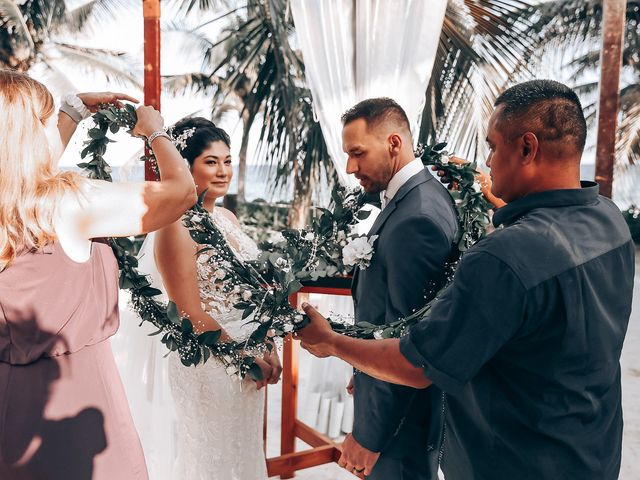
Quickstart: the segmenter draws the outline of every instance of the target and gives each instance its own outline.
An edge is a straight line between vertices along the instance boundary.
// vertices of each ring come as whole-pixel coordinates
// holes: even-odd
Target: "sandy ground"
[[[623,406],[625,426],[623,440],[622,465],[619,480],[635,480],[640,478],[640,248],[636,252],[636,271],[634,291],[634,300],[632,313],[621,358],[623,394]]]
[[[640,248],[636,254],[636,272],[633,309],[621,359],[623,391],[623,404],[625,423],[623,442],[622,465],[619,480],[637,480],[640,476]],[[270,387],[269,393],[268,446],[268,457],[277,456],[279,451],[279,440],[280,404],[281,392],[279,388]],[[356,477],[339,468],[335,463],[298,471],[295,478],[302,480],[352,480]],[[304,389],[306,379],[301,375],[299,388]],[[301,442],[297,446],[298,451],[310,448]],[[300,372],[304,372],[304,357],[301,357]]]

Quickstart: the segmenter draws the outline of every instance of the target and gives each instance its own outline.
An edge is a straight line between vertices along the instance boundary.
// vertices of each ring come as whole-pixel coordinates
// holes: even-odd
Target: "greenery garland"
[[[214,357],[226,367],[228,373],[260,379],[262,373],[253,358],[273,348],[272,337],[282,337],[306,325],[308,319],[291,307],[288,298],[302,288],[302,282],[349,273],[353,265],[345,265],[344,254],[350,243],[364,237],[354,233],[356,223],[370,214],[364,209],[365,194],[338,186],[332,194],[333,209],[320,209],[320,214],[307,229],[299,230],[288,229],[282,232],[283,241],[273,245],[268,245],[256,261],[246,262],[238,259],[202,204],[202,197],[182,218],[195,242],[203,247],[197,254],[208,254],[208,260],[216,265],[216,276],[223,286],[223,292],[236,302],[234,306],[243,311],[242,318],[257,326],[250,336],[242,341],[220,342],[220,331],[195,332],[191,321],[179,313],[174,302],[164,304],[155,299],[161,292],[152,287],[145,275],[138,273],[132,240],[125,238],[109,238],[120,269],[120,288],[130,290],[132,306],[142,320],[152,323],[158,330],[152,335],[160,335],[162,343],[171,351],[177,352],[184,366],[196,365]],[[475,187],[475,164],[460,165],[449,163],[444,143],[421,148],[420,154],[426,166],[434,165],[459,184],[459,191],[453,193],[460,220],[460,229],[457,240],[458,249],[463,252],[483,235],[487,224],[489,205]],[[135,109],[130,105],[120,108],[106,104],[93,117],[95,124],[89,131],[81,157],[88,160],[78,165],[92,178],[111,181],[110,167],[103,158],[111,139],[107,136],[125,128],[131,134],[137,120]],[[429,304],[409,318],[381,327],[361,322],[354,325],[332,322],[333,328],[347,335],[368,338],[399,336],[430,308]],[[152,152],[141,158],[156,165]],[[455,264],[449,264],[449,278],[455,269]]]

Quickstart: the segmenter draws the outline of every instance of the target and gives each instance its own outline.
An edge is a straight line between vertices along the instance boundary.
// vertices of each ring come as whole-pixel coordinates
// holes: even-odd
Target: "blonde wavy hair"
[[[23,251],[38,249],[55,240],[53,218],[60,200],[66,191],[79,191],[85,179],[76,173],[58,171],[57,164],[62,151],[50,139],[55,112],[55,104],[51,94],[44,85],[21,73],[0,69],[0,271],[4,269]],[[46,128],[49,124],[49,136]]]

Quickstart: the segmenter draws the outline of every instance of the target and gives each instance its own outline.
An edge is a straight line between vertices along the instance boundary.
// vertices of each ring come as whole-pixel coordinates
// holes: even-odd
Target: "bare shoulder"
[[[216,207],[219,211],[221,213],[236,225],[240,227],[240,223],[237,217],[234,213],[227,209],[223,207]]]

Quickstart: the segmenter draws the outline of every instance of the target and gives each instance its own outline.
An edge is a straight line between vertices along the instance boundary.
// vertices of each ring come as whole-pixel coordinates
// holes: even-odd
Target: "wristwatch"
[[[62,97],[60,109],[63,112],[73,119],[77,123],[91,116],[91,112],[87,108],[82,101],[76,94],[71,93]]]

